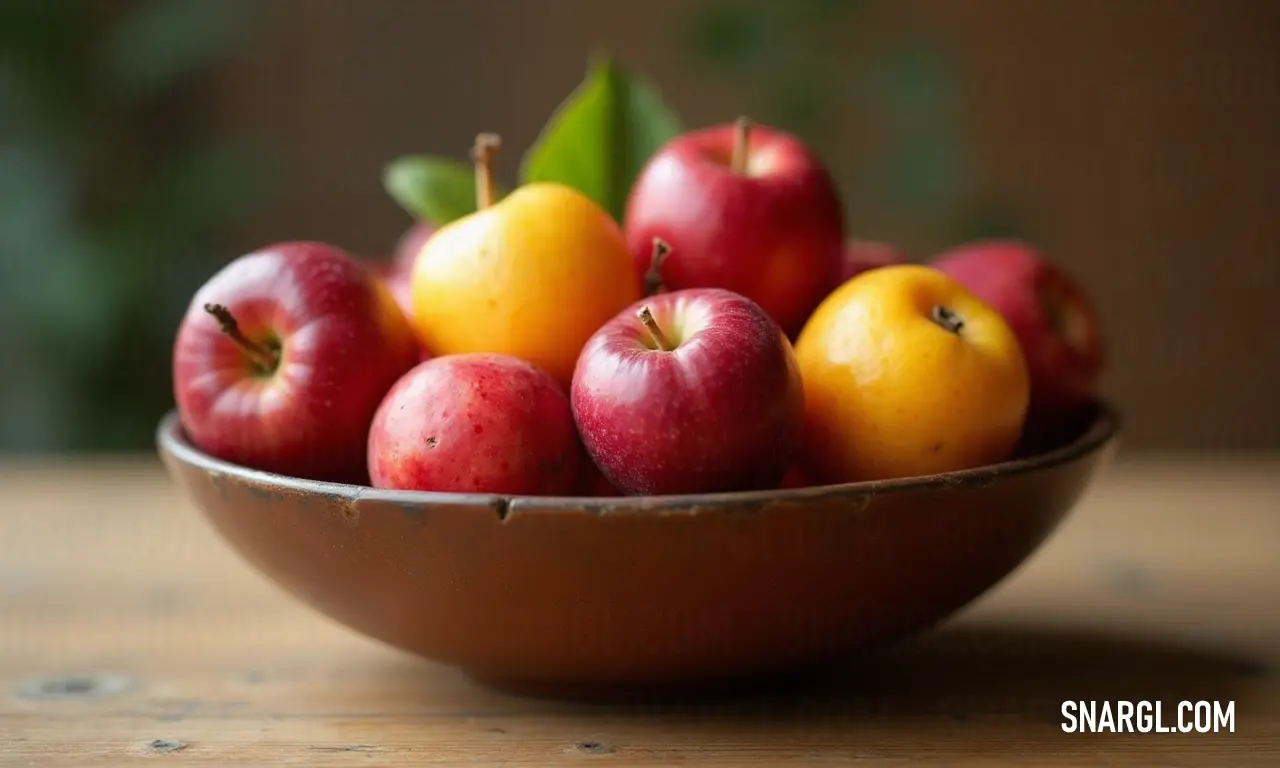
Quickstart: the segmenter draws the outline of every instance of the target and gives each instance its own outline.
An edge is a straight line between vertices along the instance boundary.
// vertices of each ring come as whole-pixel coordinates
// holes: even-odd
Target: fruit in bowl
[[[641,287],[619,226],[595,202],[571,187],[555,183],[532,183],[521,186],[499,201],[493,198],[492,160],[499,143],[496,135],[480,134],[476,146],[478,210],[439,229],[429,238],[415,261],[412,279],[413,319],[429,351],[435,355],[480,352],[515,356],[543,369],[567,390],[581,347],[602,323],[641,296]]]
[[[1099,402],[1079,430],[1038,455],[1011,460],[1006,453],[1028,390],[1012,332],[996,312],[936,269],[891,265],[865,272],[839,288],[819,307],[792,350],[780,328],[753,301],[723,289],[686,289],[639,300],[605,323],[582,350],[572,395],[591,394],[592,407],[576,408],[548,373],[514,357],[472,353],[443,355],[413,367],[403,352],[368,429],[369,484],[317,482],[249,455],[213,454],[194,440],[200,422],[184,407],[161,423],[156,439],[165,465],[224,539],[251,564],[301,601],[356,631],[513,692],[576,696],[696,688],[807,668],[904,637],[945,618],[1008,575],[1048,537],[1110,453],[1120,420]],[[807,424],[836,425],[841,441],[811,440],[820,450],[819,473],[798,464],[792,434],[809,441],[803,412],[835,406]],[[252,350],[214,325],[174,355],[190,355],[218,340],[238,371],[255,362]],[[281,303],[308,292],[251,263],[238,268],[240,279]],[[350,340],[344,323],[315,322],[287,336],[285,346]],[[336,280],[351,296],[383,297],[341,304],[346,308],[395,305],[371,280]],[[758,476],[733,482],[761,490],[713,491],[734,452]],[[631,455],[611,441],[628,430],[669,450]],[[297,400],[315,402],[329,378],[295,378]],[[350,262],[323,249],[326,276],[346,276]],[[396,348],[360,335],[367,364]],[[349,434],[341,421],[298,435],[325,440]],[[256,321],[241,293],[218,290],[221,300]],[[618,496],[594,457],[634,494]],[[350,387],[348,403],[370,403],[369,389]],[[596,457],[580,455],[579,436],[592,438]],[[259,330],[246,320],[245,340],[263,345]]]
[[[929,475],[997,463],[1011,457],[1022,432],[1029,396],[1028,370],[1016,337],[1000,315],[942,272],[923,265],[899,265],[870,270],[851,280],[828,297],[809,320],[796,343],[796,353],[805,382],[807,466],[810,476],[826,482],[852,482]]]
[[[1062,287],[1035,259],[991,249],[918,267],[887,245],[845,238],[839,196],[815,155],[796,136],[747,122],[679,134],[645,89],[614,71],[565,108],[525,182],[500,199],[492,172],[496,136],[478,136],[473,168],[432,159],[398,189],[433,222],[407,232],[391,265],[369,269],[335,248],[310,242],[277,245],[234,261],[197,291],[174,346],[176,412],[163,419],[156,437],[166,466],[232,548],[297,598],[356,631],[510,689],[567,693],[707,683],[783,673],[891,641],[946,617],[1007,575],[1040,544],[1081,494],[1113,443],[1120,423],[1049,333],[1027,306],[1044,304],[1041,285]],[[1082,407],[1045,443],[1018,443],[1036,394],[1058,392]],[[646,161],[646,143],[671,133]],[[407,304],[398,307],[392,291],[407,288]]]
[[[625,225],[627,243],[641,276],[651,272],[654,239],[665,241],[672,249],[657,271],[657,281],[667,290],[708,287],[731,290],[755,301],[792,337],[813,309],[839,283],[845,238],[842,206],[835,184],[818,158],[799,138],[777,129],[741,119],[735,123],[690,132],[672,139],[651,158],[634,183],[626,208]]]
[[[321,243],[298,242],[273,245],[237,258],[211,277],[196,293],[178,328],[173,354],[173,391],[185,430],[194,444],[211,455],[243,465],[302,478],[359,482],[365,481],[365,442],[373,415],[387,389],[418,361],[419,350],[410,325],[384,286],[360,263],[341,250]]]
[[[990,240],[967,243],[934,258],[931,265],[951,276],[1001,313],[1015,332],[1026,355],[1031,381],[1031,410],[1036,417],[1049,419],[1087,407],[1097,396],[1099,381],[1107,359],[1098,315],[1082,287],[1065,269],[1045,258],[1039,250],[1027,243],[1011,240]]]
[[[608,479],[589,456],[584,461],[581,481],[578,495],[584,497],[617,497],[626,495],[608,480]]]
[[[579,360],[571,388],[572,410],[588,451],[606,478],[621,491],[632,495],[735,491],[770,487],[780,479],[799,452],[803,425],[803,387],[791,346],[774,321],[755,302],[723,289],[689,289],[655,295],[624,310],[590,338]]]
[[[399,379],[383,400],[371,425],[368,441],[369,474],[374,488],[468,493],[497,493],[517,495],[571,495],[578,486],[583,453],[566,394],[547,373],[515,357],[471,352],[441,357],[422,363]]]

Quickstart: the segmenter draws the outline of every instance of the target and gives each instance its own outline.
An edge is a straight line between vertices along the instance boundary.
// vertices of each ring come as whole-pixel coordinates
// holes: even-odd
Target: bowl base
[[[751,492],[640,497],[527,497],[394,491],[289,478],[230,464],[200,451],[188,440],[174,411],[157,428],[158,451],[170,473],[230,548],[284,591],[342,626],[412,654],[468,671],[482,685],[525,696],[590,701],[665,701],[779,694],[834,677],[836,686],[859,682],[859,671],[814,662],[839,656],[859,667],[869,647],[895,643],[957,612],[1014,571],[1047,539],[1112,453],[1121,426],[1118,414],[1101,402],[1090,418],[1028,428],[1020,459],[970,470],[889,481]]]
[[[661,703],[696,703],[765,696],[771,697],[810,693],[822,688],[827,682],[841,677],[851,661],[850,657],[841,657],[759,674],[677,681],[631,682],[590,682],[529,679],[490,674],[482,671],[462,670],[475,684],[507,695],[572,703],[627,705],[651,705]]]

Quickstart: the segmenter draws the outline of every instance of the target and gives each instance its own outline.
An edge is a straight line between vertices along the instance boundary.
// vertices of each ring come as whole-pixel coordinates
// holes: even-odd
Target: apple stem
[[[482,133],[477,135],[473,149],[472,156],[475,168],[475,178],[477,209],[482,210],[491,206],[495,201],[495,184],[493,164],[494,157],[501,146],[501,138],[495,133]]]
[[[931,311],[931,319],[933,322],[949,332],[958,334],[964,326],[964,321],[962,317],[951,309],[943,305],[934,305]]]
[[[660,238],[654,237],[653,244],[651,262],[645,276],[645,294],[649,296],[662,292],[663,286],[661,271],[663,264],[671,250],[670,246]]]
[[[223,305],[206,303],[203,308],[219,322],[222,333],[229,337],[252,361],[266,372],[272,371],[278,366],[278,357],[275,351],[253,341],[246,337],[240,329],[236,320],[229,310]]]
[[[748,161],[749,135],[753,122],[748,116],[741,116],[735,122],[734,126],[735,130],[729,169],[735,173],[742,174],[746,173]]]
[[[653,316],[650,310],[647,306],[643,306],[638,312],[638,317],[650,335],[658,350],[671,352],[673,348]]]

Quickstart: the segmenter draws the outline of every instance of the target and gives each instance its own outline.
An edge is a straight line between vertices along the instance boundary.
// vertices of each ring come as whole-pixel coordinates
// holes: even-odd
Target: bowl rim
[[[998,480],[1071,463],[1110,445],[1122,429],[1123,420],[1118,410],[1105,400],[1094,401],[1095,414],[1089,426],[1075,440],[1041,453],[964,470],[893,479],[775,489],[694,494],[604,497],[600,496],[538,496],[379,489],[368,486],[293,477],[255,469],[217,458],[195,447],[186,437],[176,408],[165,413],[155,430],[158,451],[207,474],[231,476],[250,484],[296,495],[320,495],[351,503],[359,500],[380,501],[410,509],[434,506],[489,507],[505,518],[510,510],[584,511],[590,513],[641,511],[689,511],[752,507],[785,502],[864,498],[891,491],[922,490],[962,486],[987,486]]]

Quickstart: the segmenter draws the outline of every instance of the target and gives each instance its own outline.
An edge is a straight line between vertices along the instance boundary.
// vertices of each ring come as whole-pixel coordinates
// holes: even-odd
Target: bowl
[[[1111,407],[1100,403],[1076,425],[1030,442],[1015,460],[976,469],[908,479],[771,491],[621,498],[553,498],[391,491],[285,477],[234,465],[205,454],[189,443],[174,412],[161,419],[157,447],[168,470],[229,545],[261,573],[308,606],[358,632],[435,662],[458,667],[483,683],[513,691],[562,695],[706,686],[786,675],[900,639],[941,621],[1011,573],[1041,544],[1080,497],[1115,445],[1121,419]]]

